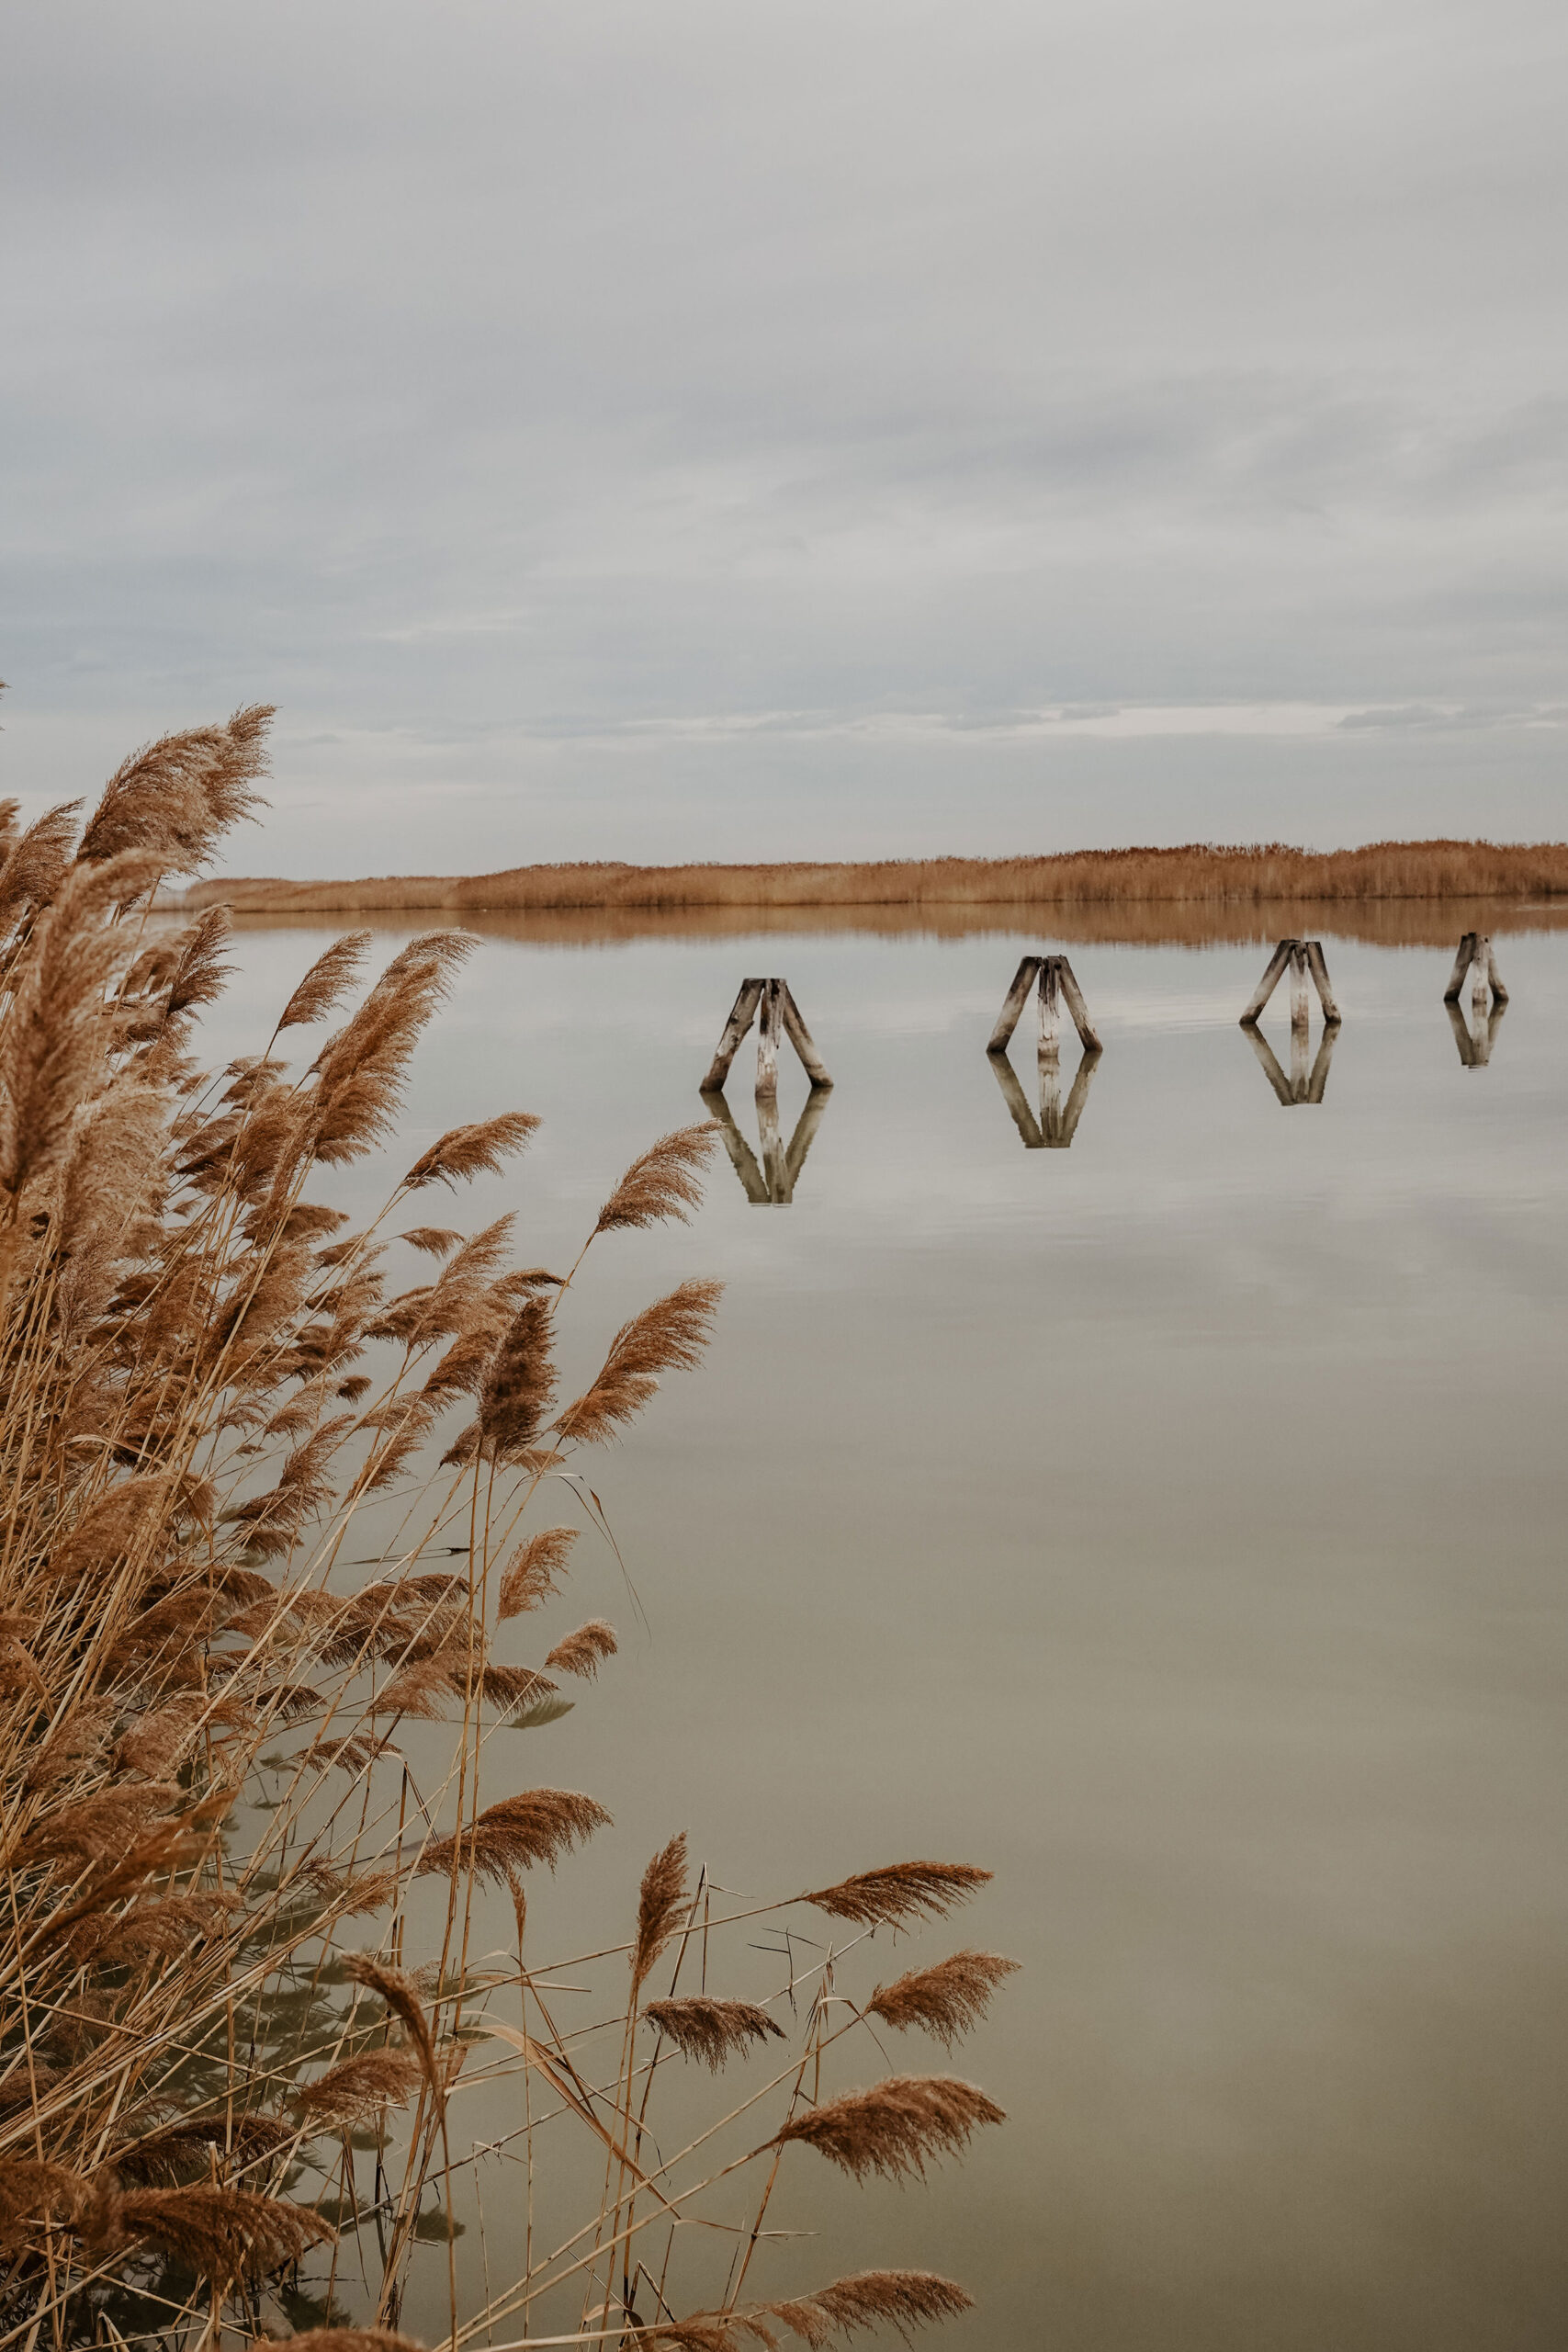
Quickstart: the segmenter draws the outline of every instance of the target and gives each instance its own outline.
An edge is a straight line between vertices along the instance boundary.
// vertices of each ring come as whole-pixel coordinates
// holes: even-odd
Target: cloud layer
[[[1568,19],[1540,0],[1241,5],[310,5],[27,0],[13,14],[3,100],[6,237],[3,556],[10,790],[81,789],[136,736],[262,695],[284,706],[269,871],[448,869],[550,855],[828,854],[1263,833],[1343,840],[1397,831],[1559,831],[1567,679],[1568,351],[1554,265],[1563,244]]]

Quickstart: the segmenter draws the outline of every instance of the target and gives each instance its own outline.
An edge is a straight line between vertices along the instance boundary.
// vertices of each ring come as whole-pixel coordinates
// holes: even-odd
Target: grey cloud
[[[1552,277],[1567,182],[1558,118],[1568,33],[1545,0],[1393,0],[1387,7],[1125,0],[1046,11],[1002,5],[664,6],[274,0],[266,11],[215,11],[196,0],[21,0],[12,12],[5,92],[4,672],[15,681],[11,748],[53,774],[85,725],[138,734],[257,693],[284,702],[310,827],[279,806],[269,862],[331,863],[378,747],[415,797],[547,827],[553,854],[632,842],[685,855],[743,826],[782,786],[766,748],[804,711],[841,729],[900,712],[935,714],[951,746],[920,786],[956,845],[1012,845],[1063,813],[1165,838],[1220,829],[1200,775],[1122,768],[1098,807],[1078,767],[1043,795],[983,745],[1000,714],[1054,704],[1312,702],[1356,712],[1338,736],[1393,741],[1405,708],[1484,710],[1495,730],[1568,695],[1562,559],[1568,353]],[[809,854],[920,822],[886,760],[784,776]],[[1386,832],[1402,775],[1347,782],[1344,822]],[[1538,831],[1555,773],[1539,731],[1520,779],[1519,828]],[[1274,752],[1256,785],[1257,831],[1278,831],[1298,787]],[[387,854],[412,867],[441,862],[447,840],[432,814]],[[728,726],[722,784],[684,743],[705,718]]]

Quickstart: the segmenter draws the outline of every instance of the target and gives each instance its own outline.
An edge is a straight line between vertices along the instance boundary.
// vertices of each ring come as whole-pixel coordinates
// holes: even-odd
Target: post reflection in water
[[[739,1129],[722,1090],[703,1090],[699,1097],[707,1114],[718,1124],[723,1142],[749,1201],[754,1204],[789,1205],[812,1142],[824,1117],[829,1096],[828,1089],[814,1089],[804,1105],[787,1149],[783,1146],[776,1093],[759,1092],[757,1098],[761,1162]]]
[[[1243,1029],[1280,1104],[1287,1107],[1323,1102],[1339,1023],[1333,1022],[1325,1027],[1316,1055],[1309,1069],[1307,1057],[1309,1038],[1304,1025],[1292,1024],[1292,1069],[1288,1077],[1269,1042],[1258,1027],[1244,1023]]]
[[[1506,996],[1495,999],[1488,1013],[1483,999],[1477,995],[1473,1003],[1473,1018],[1468,1018],[1459,1001],[1444,1000],[1461,1065],[1467,1069],[1485,1068],[1489,1062],[1492,1047],[1505,1015],[1507,1001]]]
[[[987,1055],[1025,1148],[1069,1148],[1087,1101],[1093,1076],[1103,1056],[1100,1048],[1084,1054],[1064,1106],[1061,1100],[1059,1062],[1040,1057],[1040,1112],[1037,1119],[1010,1060],[1005,1056]]]

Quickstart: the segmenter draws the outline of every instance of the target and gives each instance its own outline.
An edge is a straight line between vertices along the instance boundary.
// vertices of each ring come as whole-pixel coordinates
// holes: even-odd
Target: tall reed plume
[[[529,1888],[610,1824],[596,1796],[531,1781],[519,1749],[617,1656],[606,1620],[555,1623],[580,1530],[534,1522],[541,1486],[647,1407],[662,1375],[700,1363],[719,1286],[692,1279],[621,1324],[587,1389],[562,1408],[555,1365],[575,1272],[511,1263],[511,1215],[474,1234],[410,1221],[419,1194],[502,1172],[538,1124],[526,1111],[491,1111],[452,1128],[412,1162],[368,1223],[310,1195],[318,1176],[393,1141],[415,1046],[475,943],[445,929],[410,939],[359,996],[367,933],[319,956],[248,1054],[212,1072],[200,1066],[201,1019],[227,979],[228,918],[214,905],[175,928],[148,915],[164,883],[192,876],[259,800],[268,711],[151,744],[116,772],[84,827],[68,806],[24,831],[0,808],[0,1854],[7,1875],[0,1962],[0,2346],[291,2339],[302,2352],[406,2352],[410,2299],[457,2347],[507,2331],[592,2344],[827,2343],[879,2323],[903,2333],[965,2308],[961,2290],[926,2272],[873,2271],[799,2292],[765,2223],[787,2149],[814,2150],[852,2174],[917,2172],[1000,2113],[969,2085],[914,2075],[834,2094],[839,2042],[916,2022],[949,2041],[976,2021],[1009,1962],[965,1951],[851,2002],[832,1990],[862,1942],[946,1915],[986,1873],[930,1860],[880,1867],[793,1898],[853,1931],[770,1987],[709,1989],[709,1969],[754,1967],[747,1939],[677,1836],[650,1862],[622,1944],[544,1964],[527,1949]],[[693,1212],[712,1129],[667,1135],[614,1185],[585,1244]],[[662,2084],[687,2059],[739,2071],[713,2123],[654,2139]],[[481,2216],[487,2196],[517,2255],[511,2274],[458,2263],[455,2208]],[[716,2304],[707,2256],[743,2188],[751,2220]],[[583,2183],[582,2210],[535,2222],[554,2183]],[[476,2137],[501,2085],[516,2129]],[[339,1019],[314,1055],[292,1053],[295,1033]]]

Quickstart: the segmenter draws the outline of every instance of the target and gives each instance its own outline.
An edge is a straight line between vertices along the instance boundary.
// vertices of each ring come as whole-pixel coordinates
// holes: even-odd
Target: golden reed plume
[[[411,2352],[397,2325],[417,2264],[446,2256],[447,2340],[568,2335],[597,2305],[588,2341],[766,2342],[951,2316],[960,2294],[920,2273],[869,2272],[811,2293],[741,2304],[748,2256],[721,2311],[672,2319],[713,2292],[704,2227],[651,2252],[670,2216],[734,2231],[737,2188],[748,2183],[748,2244],[790,2236],[765,2225],[786,2141],[814,2144],[846,2169],[915,2173],[993,2113],[977,2091],[911,2076],[799,2111],[800,2086],[829,2083],[839,2040],[908,2022],[945,2036],[975,2019],[1006,1963],[972,1952],[850,1999],[851,1953],[792,1942],[787,1978],[763,2003],[731,1996],[720,1974],[732,1929],[677,1836],[647,1866],[630,1942],[536,1965],[525,1889],[530,1869],[559,1870],[611,1817],[594,1795],[515,1782],[523,1748],[570,1707],[552,1677],[611,1678],[616,1638],[602,1616],[556,1615],[578,1531],[534,1524],[540,1481],[648,1405],[662,1375],[700,1363],[719,1289],[693,1281],[624,1320],[591,1387],[558,1412],[555,1331],[576,1274],[513,1261],[515,1208],[474,1233],[408,1222],[417,1193],[505,1170],[537,1126],[531,1113],[487,1106],[395,1167],[363,1222],[309,1196],[318,1175],[394,1141],[415,1046],[475,942],[446,929],[408,940],[367,988],[364,933],[317,956],[251,1053],[203,1069],[203,1021],[229,981],[229,919],[215,901],[172,923],[152,903],[165,880],[188,878],[257,802],[266,711],[150,745],[114,775],[83,831],[71,806],[22,831],[0,804],[0,1851],[10,1903],[0,1938],[0,2324],[8,2340],[90,2352],[112,2312],[152,2311],[169,2343],[291,2341],[310,2352]],[[581,2135],[604,2189],[555,2256],[523,2220],[511,2278],[459,2279],[457,2215],[479,2195],[466,2090],[504,2084],[528,2177],[587,2180],[563,2138]],[[586,1242],[693,1214],[714,1133],[706,1125],[669,1135],[626,1170]],[[712,2068],[784,2041],[780,2067],[651,2175],[648,2153],[674,2057]],[[919,1862],[861,1873],[804,1899],[862,1928],[939,1917],[985,1879],[963,1865]],[[514,1651],[519,1617],[536,1617],[545,1669]],[[288,1049],[330,1014],[339,1024],[310,1058]],[[497,1950],[495,1901],[512,1905],[516,1955]],[[560,2020],[558,2002],[596,1985],[612,1996]],[[323,2324],[286,2340],[296,2313]]]

